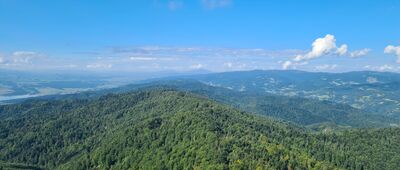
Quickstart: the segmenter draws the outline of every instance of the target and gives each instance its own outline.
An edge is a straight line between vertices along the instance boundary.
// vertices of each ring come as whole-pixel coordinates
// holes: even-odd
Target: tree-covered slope
[[[400,130],[395,128],[372,130],[355,130],[338,133],[320,134],[311,133],[293,125],[246,113],[202,97],[185,92],[159,88],[154,88],[127,93],[108,95],[92,100],[70,99],[72,100],[38,101],[0,107],[0,166],[20,166],[53,169],[171,169],[286,169],[394,169],[400,166],[399,152]]]
[[[248,91],[237,91],[222,87],[211,86],[194,80],[186,79],[172,79],[174,80],[154,81],[147,83],[126,86],[114,89],[114,92],[119,91],[128,91],[134,89],[152,86],[165,86],[201,95],[245,111],[259,114],[292,122],[317,129],[320,128],[324,129],[349,127],[356,128],[379,127],[388,127],[392,123],[398,123],[398,121],[393,120],[386,116],[373,114],[367,111],[354,108],[348,105],[327,101],[323,101],[298,97],[281,96],[267,93],[259,93]]]
[[[56,99],[94,99],[105,94],[112,93],[125,93],[140,88],[159,86],[165,86],[198,94],[229,105],[245,111],[264,115],[284,120],[289,121],[315,129],[331,130],[331,129],[356,128],[386,127],[400,125],[400,120],[394,119],[390,116],[383,114],[375,114],[373,111],[358,109],[346,104],[323,100],[311,99],[292,96],[285,96],[261,92],[257,92],[257,90],[248,90],[240,91],[233,89],[205,84],[196,80],[177,78],[172,78],[166,80],[150,81],[142,83],[129,85],[116,88],[68,95],[60,95],[40,97],[39,99],[55,100]]]

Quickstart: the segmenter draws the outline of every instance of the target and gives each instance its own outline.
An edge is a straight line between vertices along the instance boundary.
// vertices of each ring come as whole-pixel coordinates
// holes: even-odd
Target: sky
[[[310,71],[340,72],[366,70],[400,72],[400,0],[325,0],[321,1],[309,0],[267,0],[263,1],[231,0],[121,0],[114,1],[108,0],[87,1],[53,0],[0,0],[0,69],[29,70],[71,70],[125,72],[146,72],[208,70],[217,72],[224,71],[263,69],[296,69]]]

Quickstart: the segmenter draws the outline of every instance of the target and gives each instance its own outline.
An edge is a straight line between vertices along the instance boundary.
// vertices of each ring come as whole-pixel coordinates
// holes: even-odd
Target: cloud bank
[[[97,63],[92,63],[94,64],[89,64],[85,66],[89,69],[108,69],[112,68],[113,65],[111,64]]]
[[[17,51],[12,54],[11,59],[13,63],[30,63],[35,59],[37,59],[41,57],[41,54],[36,52],[26,51]]]
[[[364,63],[360,60],[349,61],[353,59],[350,59],[367,55],[371,50],[366,48],[349,52],[347,44],[342,44],[338,45],[334,36],[329,34],[325,36],[317,39],[312,43],[312,47],[309,51],[295,50],[270,50],[259,48],[225,48],[203,47],[158,46],[141,46],[109,47],[86,53],[72,53],[62,56],[47,56],[45,53],[32,51],[18,51],[7,53],[1,53],[0,58],[0,69],[39,70],[82,70],[99,71],[103,70],[119,72],[145,72],[178,71],[205,70],[218,72],[223,71],[249,70],[260,69],[298,69],[308,71],[330,71],[334,72],[362,70],[366,69],[370,70],[399,72],[400,67],[381,62],[373,63]],[[390,45],[385,48],[384,52],[388,54],[396,54],[399,63],[400,57],[400,46],[396,46]],[[371,64],[366,67],[365,64]]]

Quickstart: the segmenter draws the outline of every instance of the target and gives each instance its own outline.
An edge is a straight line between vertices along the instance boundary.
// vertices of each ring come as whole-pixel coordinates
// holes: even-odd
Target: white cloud
[[[225,67],[232,68],[233,67],[233,63],[229,62],[227,62],[223,64]]]
[[[200,69],[204,67],[204,65],[200,64],[196,64],[192,65],[188,68],[193,69]]]
[[[292,62],[290,61],[286,61],[282,64],[282,68],[285,70],[289,69],[289,68],[292,64]]]
[[[345,44],[341,45],[338,49],[337,47],[337,52],[336,53],[341,56],[342,56],[346,54],[348,50],[348,46]]]
[[[397,57],[397,63],[400,63],[400,46],[397,46],[389,45],[384,49],[384,53],[389,54],[395,54]]]
[[[250,64],[242,62],[237,62],[238,61],[234,62],[227,62],[223,63],[223,68],[221,69],[226,71],[226,69],[229,70],[244,70],[253,69],[257,69],[257,67],[253,65],[255,63],[253,62],[249,62],[253,64]]]
[[[284,63],[283,61],[282,68],[282,69],[286,70],[290,68],[295,69],[297,68],[297,66],[307,65],[308,63],[307,61],[303,62],[299,62],[285,61]]]
[[[246,57],[244,58],[253,57],[267,57],[271,58],[280,57],[289,57],[302,52],[301,50],[292,49],[280,50],[271,50],[256,48],[219,48],[197,47],[174,47],[152,46],[145,46],[141,47],[116,47],[112,48],[112,54],[125,55],[129,57],[151,57],[161,59],[162,58],[193,57],[202,57],[206,56],[211,58],[224,57]]]
[[[3,63],[0,67],[5,68],[35,69],[39,67],[43,69],[54,69],[52,68],[85,70],[90,69],[108,69],[126,71],[154,71],[152,64],[158,64],[157,71],[168,70],[166,69],[183,71],[191,69],[206,69],[212,71],[222,71],[260,69],[276,69],[281,66],[275,63],[282,58],[286,58],[302,52],[299,50],[272,50],[257,48],[222,48],[200,47],[159,46],[133,46],[131,47],[114,47],[103,49],[100,51],[96,51],[96,55],[87,56],[87,54],[77,53],[70,55],[45,57],[45,53],[40,53],[25,51],[19,51],[12,53],[3,56]],[[32,56],[44,56],[36,59]]]
[[[361,57],[367,55],[371,50],[372,49],[365,48],[364,49],[358,50],[356,50],[350,53],[350,57],[354,58],[359,57]]]
[[[112,68],[112,64],[95,63],[94,64],[90,64],[86,65],[86,68],[93,69],[108,69]]]
[[[312,50],[304,55],[297,55],[294,60],[295,61],[300,61],[313,59],[326,55],[333,53],[334,53],[341,55],[345,55],[343,54],[347,53],[347,45],[345,44],[341,45],[338,49],[336,45],[336,40],[334,36],[329,34],[328,33],[325,37],[321,38],[317,38],[312,44]]]
[[[392,65],[384,64],[385,65],[378,66],[374,66],[368,65],[364,66],[364,68],[370,70],[377,71],[386,72],[384,71],[391,72],[398,72],[400,71],[400,67],[397,67]]]
[[[157,58],[151,57],[131,57],[128,59],[135,61],[150,61],[157,60]]]
[[[4,63],[5,62],[3,57],[0,56],[0,64]]]
[[[232,1],[230,0],[202,0],[202,3],[203,7],[207,8],[208,9],[213,9],[217,8],[226,7],[230,5],[231,5]]]
[[[393,71],[394,69],[394,67],[386,64],[379,67],[380,72],[381,71]]]
[[[312,43],[312,49],[308,52],[304,54],[300,54],[295,56],[292,60],[293,61],[287,61],[283,63],[282,68],[286,69],[290,67],[296,68],[294,67],[297,65],[305,65],[300,62],[316,59],[321,57],[330,55],[337,56],[347,56],[351,58],[359,57],[367,55],[369,53],[370,49],[364,48],[366,49],[357,50],[350,52],[349,52],[347,44],[343,44],[339,46],[336,43],[336,39],[334,35],[328,34],[324,37],[318,38]],[[317,66],[313,69],[320,70],[332,70],[336,68],[336,65],[323,65],[321,66]],[[334,66],[335,68],[331,67]]]
[[[30,63],[32,60],[41,56],[42,55],[36,52],[26,51],[17,51],[13,53],[12,52],[11,59],[13,63]]]
[[[26,51],[17,51],[13,53],[13,56],[33,56],[38,54],[36,52]]]
[[[330,64],[325,64],[323,65],[315,66],[315,70],[320,71],[334,70],[338,67],[337,66],[336,64],[328,65]]]

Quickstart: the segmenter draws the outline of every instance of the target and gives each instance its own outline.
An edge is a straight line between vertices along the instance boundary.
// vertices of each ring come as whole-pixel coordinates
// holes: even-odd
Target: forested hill
[[[374,130],[354,130],[329,134],[314,134],[292,125],[263,117],[245,113],[202,97],[185,92],[160,88],[154,88],[127,93],[108,95],[92,100],[73,99],[69,100],[39,101],[0,107],[0,167],[34,167],[46,169],[204,169],[309,169],[395,169],[400,167],[400,129],[393,128]]]
[[[323,101],[298,97],[280,96],[272,94],[247,91],[237,91],[222,87],[211,86],[194,80],[186,79],[177,79],[173,80],[155,81],[147,83],[122,87],[118,88],[121,91],[131,90],[139,87],[165,86],[201,95],[229,105],[242,110],[288,121],[316,129],[345,128],[360,128],[383,127],[387,127],[391,124],[398,123],[398,121],[389,118],[385,116],[373,114],[367,111],[354,108],[348,105],[327,101]]]
[[[242,90],[228,86],[219,86],[204,80],[202,82],[192,79],[175,77],[166,79],[146,81],[138,84],[134,84],[110,89],[66,95],[45,96],[33,99],[31,100],[44,99],[48,100],[65,99],[92,99],[110,93],[125,93],[136,89],[150,87],[159,86],[163,87],[165,86],[202,95],[215,100],[245,111],[264,115],[292,122],[318,130],[324,130],[354,128],[376,128],[394,126],[400,126],[400,120],[392,117],[394,115],[380,114],[370,109],[362,109],[353,107],[348,104],[332,101],[307,98],[296,96],[287,96],[268,93],[255,87]],[[244,72],[236,76],[242,77],[248,77],[252,78],[261,76],[265,78],[279,73],[283,76],[285,72],[277,72],[273,74],[266,71]],[[211,80],[216,80],[220,81],[225,80],[231,83],[240,81],[235,77],[228,73],[221,73],[221,75],[217,74],[211,74],[205,77],[211,77]],[[301,72],[301,74],[314,75],[310,73],[305,73]],[[275,88],[271,87],[266,89],[271,90]],[[15,102],[22,102],[20,101],[12,101]]]

